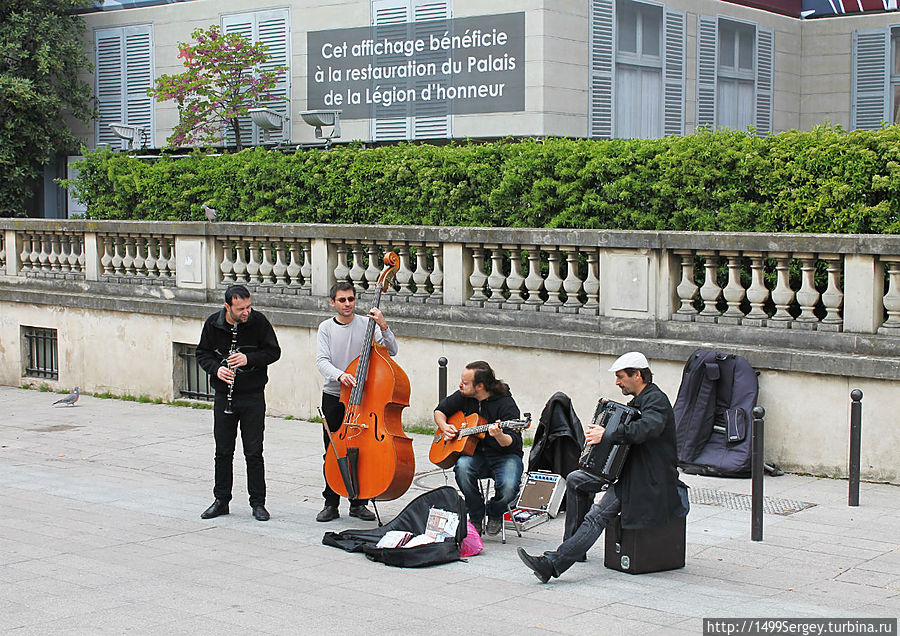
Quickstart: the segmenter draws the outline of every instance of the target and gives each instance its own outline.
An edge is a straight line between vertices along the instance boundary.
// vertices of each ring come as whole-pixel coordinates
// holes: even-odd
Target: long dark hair
[[[495,395],[503,395],[509,393],[509,387],[504,381],[497,379],[493,370],[487,362],[483,361],[475,361],[467,364],[465,368],[474,371],[473,385],[483,384],[486,391]]]

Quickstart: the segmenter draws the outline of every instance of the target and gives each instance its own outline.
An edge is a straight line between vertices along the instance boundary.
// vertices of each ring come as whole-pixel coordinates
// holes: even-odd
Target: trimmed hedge
[[[819,127],[809,132],[792,131],[763,138],[735,131],[702,131],[690,136],[645,140],[602,141],[557,139],[454,144],[443,146],[404,144],[371,148],[354,145],[288,154],[256,148],[229,155],[207,156],[198,152],[188,157],[147,159],[102,150],[86,155],[74,184],[93,219],[203,220],[202,202],[216,208],[222,221],[349,223],[729,231],[847,233],[900,233],[900,127],[888,126],[880,130],[846,132],[838,127]]]

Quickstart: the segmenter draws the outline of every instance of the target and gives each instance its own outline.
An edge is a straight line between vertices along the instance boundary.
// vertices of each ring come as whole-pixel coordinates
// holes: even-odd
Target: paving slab
[[[267,417],[265,447],[270,522],[256,522],[250,514],[240,452],[236,453],[234,497],[229,515],[206,521],[198,516],[212,502],[213,452],[211,411],[82,396],[75,407],[52,406],[56,394],[0,386],[0,479],[4,484],[0,534],[0,632],[12,634],[235,634],[249,630],[263,634],[479,633],[532,634],[701,634],[703,617],[845,617],[898,618],[900,610],[900,486],[862,483],[859,507],[847,507],[848,482],[798,475],[765,478],[765,496],[813,504],[789,515],[765,515],[763,542],[750,541],[750,511],[695,503],[688,520],[685,569],[635,576],[603,568],[603,540],[561,578],[542,586],[514,555],[520,545],[533,554],[557,547],[564,529],[562,516],[524,532],[522,538],[508,530],[506,544],[486,536],[484,552],[465,561],[422,569],[396,569],[321,544],[323,532],[375,526],[349,517],[344,501],[340,518],[325,525],[314,520],[322,505],[321,424]],[[411,489],[399,500],[377,504],[386,522],[421,492],[454,482],[452,471],[437,470],[427,459],[431,435],[412,435],[418,469]],[[752,491],[750,481],[683,475],[688,485],[738,500]]]

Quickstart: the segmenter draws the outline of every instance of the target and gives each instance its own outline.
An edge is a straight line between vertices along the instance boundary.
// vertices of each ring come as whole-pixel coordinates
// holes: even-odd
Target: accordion
[[[601,426],[607,430],[600,442],[596,444],[586,444],[579,460],[579,467],[588,472],[611,484],[617,480],[625,463],[630,445],[613,443],[609,441],[609,433],[627,425],[630,421],[640,416],[640,411],[631,407],[601,398],[594,415],[593,424]]]

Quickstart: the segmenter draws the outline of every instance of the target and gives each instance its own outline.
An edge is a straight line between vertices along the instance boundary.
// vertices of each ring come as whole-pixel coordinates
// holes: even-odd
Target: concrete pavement
[[[514,555],[518,545],[535,554],[558,545],[564,523],[560,517],[500,544],[499,538],[485,537],[485,552],[467,561],[416,570],[395,569],[321,544],[323,532],[371,525],[346,516],[325,525],[313,520],[321,505],[321,424],[275,418],[267,419],[265,453],[271,522],[255,522],[247,504],[243,461],[239,451],[235,463],[235,488],[230,515],[205,522],[198,517],[212,500],[212,411],[84,397],[73,407],[51,406],[59,395],[0,386],[0,483],[4,484],[0,518],[0,631],[12,634],[229,634],[249,630],[265,634],[471,633],[634,634],[702,634],[702,617],[898,617],[900,606],[900,486],[862,483],[860,508],[847,507],[847,481],[791,475],[764,480],[770,508],[800,509],[787,515],[766,514],[763,542],[750,541],[750,510],[740,510],[751,481],[685,476],[695,499],[688,519],[686,568],[674,571],[634,576],[603,568],[603,540],[561,578],[542,586]],[[430,436],[415,435],[418,477],[402,499],[378,504],[383,520],[388,520],[420,492],[453,481],[452,473],[438,470],[426,460]]]

